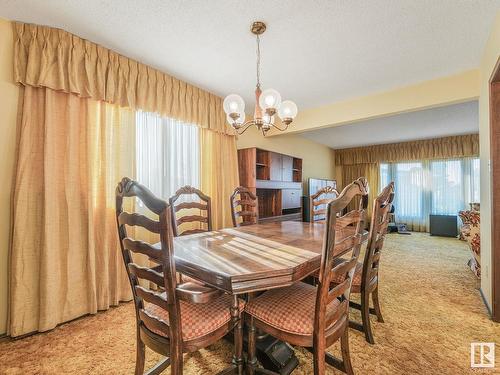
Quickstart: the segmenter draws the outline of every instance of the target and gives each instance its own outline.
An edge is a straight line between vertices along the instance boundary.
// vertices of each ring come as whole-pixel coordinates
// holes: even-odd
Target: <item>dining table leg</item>
[[[239,300],[237,295],[233,295],[233,299],[231,309],[231,314],[233,322],[235,323],[234,328],[234,347],[233,364],[236,368],[236,372],[238,375],[242,375],[244,367],[243,350],[243,327],[242,314],[239,307]]]
[[[256,350],[256,329],[253,322],[253,317],[251,317],[248,323],[248,345],[247,368],[247,375],[254,375],[257,365]]]
[[[257,332],[254,322],[253,317],[250,317],[247,323],[248,335],[248,348],[246,366],[246,374],[249,375],[263,374],[264,375],[278,375],[280,374],[263,368],[264,367],[259,367],[256,354]],[[256,294],[248,293],[248,301],[250,301]]]
[[[240,306],[240,302],[237,295],[233,295],[232,298],[231,305],[229,308],[231,315],[231,320],[233,324],[233,328],[234,340],[233,338],[234,350],[233,359],[231,362],[231,366],[221,371],[216,375],[228,375],[232,374],[243,375],[245,365],[245,361],[243,357],[243,320],[241,316]]]
[[[232,374],[243,375],[244,371],[243,344],[243,327],[242,314],[240,308],[239,300],[237,295],[233,295],[231,304],[230,309],[231,318],[233,325],[234,343],[234,352],[231,366],[225,369],[218,373],[218,375],[227,375]]]

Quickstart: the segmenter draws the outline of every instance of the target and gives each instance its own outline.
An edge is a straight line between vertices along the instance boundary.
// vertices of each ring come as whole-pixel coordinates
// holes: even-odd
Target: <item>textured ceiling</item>
[[[249,106],[253,105],[252,95],[255,83],[255,41],[248,28],[253,20],[265,20],[269,27],[262,39],[262,80],[264,88],[273,87],[284,96],[297,102],[299,110],[452,74],[477,67],[496,12],[500,9],[500,0],[318,0],[314,1],[294,0],[190,0],[154,0],[144,1],[122,0],[0,0],[0,17],[62,28],[223,96],[233,92],[241,94]]]
[[[455,135],[479,133],[478,116],[478,101],[469,102],[397,115],[365,121],[303,133],[301,136],[328,146],[335,149],[408,141],[422,139],[427,139]]]

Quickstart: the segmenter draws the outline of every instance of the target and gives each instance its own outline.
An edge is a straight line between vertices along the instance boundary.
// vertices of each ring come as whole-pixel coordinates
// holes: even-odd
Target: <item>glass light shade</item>
[[[293,119],[297,116],[298,110],[297,106],[293,101],[287,100],[282,102],[280,108],[279,106],[278,114],[281,119]]]
[[[235,120],[233,120],[228,114],[226,117],[229,124],[234,124],[232,123],[240,124],[240,125],[244,123],[245,119],[245,113],[243,112],[244,113],[239,113],[240,117]]]
[[[259,100],[259,104],[260,106],[264,111],[269,108],[278,109],[276,108],[280,107],[281,101],[281,96],[278,91],[277,91],[273,89],[265,89],[261,94]]]
[[[230,94],[224,99],[223,106],[225,113],[229,115],[229,114],[234,113],[240,113],[240,114],[244,113],[245,105],[244,101],[243,100],[240,95],[234,94]]]

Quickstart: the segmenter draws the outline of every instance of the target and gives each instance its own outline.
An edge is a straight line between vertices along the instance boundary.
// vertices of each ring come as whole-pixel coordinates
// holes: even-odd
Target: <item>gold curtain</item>
[[[479,155],[479,138],[478,134],[471,134],[467,135],[455,136],[434,139],[378,145],[337,150],[335,153],[336,165],[348,165],[379,162],[394,162],[415,160],[436,159],[441,159],[459,157],[471,157]]]
[[[231,225],[229,197],[238,182],[236,139],[232,130],[226,123],[221,98],[65,31],[42,26],[14,23],[15,47],[14,66],[15,80],[22,85],[20,100],[22,106],[19,124],[18,157],[13,197],[13,235],[11,246],[9,324],[10,336],[17,336],[32,332],[49,330],[58,324],[130,299],[131,295],[120,253],[116,230],[114,192],[117,182],[124,176],[135,177],[135,110],[144,110],[198,125],[201,129],[201,189],[212,198],[214,229]]]
[[[135,166],[134,112],[117,106],[48,89],[26,86],[22,93],[24,99],[19,127],[17,170],[14,185],[13,212],[13,236],[11,248],[10,289],[10,336],[17,336],[36,331],[46,331],[61,323],[89,313],[94,313],[132,297],[121,257],[116,227],[114,189],[122,176],[134,176]]]
[[[75,94],[79,96],[155,113],[173,118],[224,134],[234,135],[231,127],[227,125],[221,98],[204,90],[121,55],[101,46],[62,30],[49,27],[15,22],[14,27],[15,44],[14,73],[16,82],[35,87],[44,87]]]
[[[212,217],[214,230],[219,228],[232,226],[231,212],[230,207],[230,196],[239,183],[236,139],[234,136],[230,136],[202,129],[200,135],[200,144],[201,148],[200,157],[201,161],[200,166],[201,172],[201,190],[211,197],[212,207]]]

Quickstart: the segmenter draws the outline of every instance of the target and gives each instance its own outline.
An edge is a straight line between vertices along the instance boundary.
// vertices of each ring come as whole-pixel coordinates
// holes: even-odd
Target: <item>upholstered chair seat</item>
[[[300,282],[289,287],[271,290],[266,292],[262,295],[248,303],[245,308],[246,313],[278,330],[297,335],[304,335],[308,336],[313,334],[314,318],[316,302],[317,288],[311,285]],[[340,303],[337,299],[332,304],[328,305],[327,315],[334,314]],[[331,325],[335,324],[334,320]]]
[[[194,304],[183,301],[180,301],[182,336],[183,341],[188,341],[197,339],[210,334],[230,322],[231,316],[229,307],[231,304],[231,297],[228,295],[223,295],[207,303]],[[169,326],[169,319],[168,312],[164,309],[156,305],[150,303],[146,303],[145,308],[146,312],[163,320]],[[158,335],[163,336],[162,332],[154,327],[149,325],[145,322],[146,327]],[[245,305],[243,300],[240,300],[240,311],[243,311]],[[165,293],[162,294],[165,298]]]
[[[251,297],[245,308],[245,319],[248,325],[248,355],[247,364],[248,374],[262,373],[269,374],[270,372],[259,368],[256,353],[256,331],[269,334],[292,345],[305,347],[313,353],[314,375],[325,375],[327,365],[332,366],[350,375],[354,373],[350,360],[348,334],[350,294],[353,274],[360,253],[366,208],[368,204],[368,188],[366,179],[360,178],[347,186],[338,197],[326,202],[324,239],[319,268],[319,276],[317,286],[299,282],[285,288],[272,289],[255,298]],[[335,357],[325,350],[339,340],[343,360]],[[345,276],[344,282],[337,286],[331,283],[340,273]],[[348,206],[358,202],[357,207],[341,216]],[[334,264],[335,259],[339,259],[339,263]]]
[[[351,293],[360,293],[361,304],[350,300],[350,306],[361,311],[362,319],[363,324],[353,321],[350,322],[350,327],[364,332],[366,340],[371,344],[375,343],[371,326],[369,314],[373,314],[377,316],[377,320],[382,323],[384,321],[382,316],[378,294],[379,279],[378,272],[380,258],[389,221],[394,195],[394,182],[388,184],[374,201],[370,231],[367,235],[368,241],[363,262],[357,262],[352,276]],[[331,281],[332,286],[337,286],[343,283],[345,279],[345,274],[337,274]],[[319,277],[319,271],[312,275],[312,282],[317,284]],[[338,258],[333,260],[334,267],[346,260],[342,258]],[[373,308],[370,308],[370,295],[373,301]],[[365,274],[363,274],[363,268],[365,263],[367,265],[364,270]]]
[[[174,223],[176,219],[174,213],[187,207],[186,202],[179,203],[176,211],[166,202],[156,197],[144,186],[126,177],[116,187],[116,215],[118,232],[124,264],[131,286],[136,314],[136,360],[135,375],[144,375],[147,347],[164,357],[145,373],[159,375],[169,366],[171,375],[181,375],[183,371],[183,353],[194,352],[213,344],[223,338],[236,327],[241,327],[240,313],[244,310],[244,303],[235,296],[224,295],[220,290],[210,287],[190,278],[194,282],[186,282],[176,271],[174,255]],[[209,197],[207,204],[194,203],[201,210],[205,209],[209,213],[204,216],[193,215],[185,216],[181,223],[189,223],[194,220],[200,220],[207,224],[210,231]],[[139,227],[148,232],[148,237],[154,238],[153,234],[161,236],[159,246],[133,237],[137,230],[129,231],[130,227]],[[132,202],[138,199],[149,211],[148,216],[138,212],[124,210],[124,201]],[[151,261],[147,267],[136,262],[139,255],[146,255]],[[189,187],[182,190],[199,194]],[[234,355],[240,356],[236,347]],[[198,233],[198,229],[187,230]],[[235,334],[237,340],[238,329]]]
[[[362,323],[354,321],[350,321],[350,327],[358,330],[364,332],[366,341],[371,344],[375,343],[371,326],[370,318],[370,314],[376,315],[378,322],[384,323],[379,300],[379,265],[385,237],[390,219],[392,204],[394,197],[394,183],[390,182],[374,200],[370,229],[368,237],[368,242],[363,261],[356,264],[355,270],[352,281],[351,292],[360,294],[360,304],[350,300],[350,306],[361,311]],[[343,275],[338,275],[331,281],[335,285],[340,285],[344,280]],[[370,296],[373,303],[373,308],[370,307]],[[334,263],[339,260],[334,260]]]

